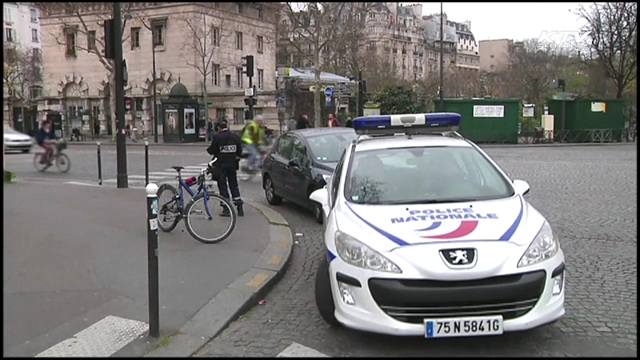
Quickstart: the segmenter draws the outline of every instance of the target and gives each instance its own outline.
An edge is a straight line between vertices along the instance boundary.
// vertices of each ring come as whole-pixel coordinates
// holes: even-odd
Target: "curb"
[[[288,223],[279,213],[265,206],[252,202],[244,203],[252,206],[267,219],[270,229],[270,241],[256,263],[250,269],[219,293],[195,314],[193,318],[189,321],[172,336],[168,345],[157,348],[145,354],[144,357],[190,357],[202,348],[219,334],[233,321],[256,304],[258,300],[268,292],[279,280],[285,272],[292,254],[293,244],[293,237]]]

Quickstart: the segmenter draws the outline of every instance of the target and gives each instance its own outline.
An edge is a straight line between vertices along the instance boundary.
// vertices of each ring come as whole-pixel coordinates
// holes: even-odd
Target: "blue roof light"
[[[390,115],[377,115],[358,117],[353,120],[353,127],[357,134],[366,134],[370,133],[383,134],[405,133],[409,131],[413,133],[427,133],[458,130],[457,129],[461,121],[461,115],[457,113],[441,113],[412,114]]]

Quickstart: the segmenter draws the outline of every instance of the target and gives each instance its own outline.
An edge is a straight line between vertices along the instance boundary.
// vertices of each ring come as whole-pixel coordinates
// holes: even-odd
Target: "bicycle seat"
[[[182,166],[173,166],[170,168],[172,168],[178,172],[179,172],[183,169],[185,168]]]

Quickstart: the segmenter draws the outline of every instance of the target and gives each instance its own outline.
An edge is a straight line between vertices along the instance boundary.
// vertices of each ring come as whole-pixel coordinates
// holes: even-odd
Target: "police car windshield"
[[[509,197],[514,195],[513,189],[499,172],[482,154],[472,147],[459,147],[446,146],[439,147],[380,149],[355,152],[351,165],[345,188],[345,195],[348,201],[361,204],[393,204],[454,202],[488,200]]]
[[[318,162],[325,163],[330,163],[337,162],[340,158],[347,144],[354,140],[357,136],[355,132],[345,132],[343,133],[338,133],[318,135],[306,138],[311,152],[311,156]]]

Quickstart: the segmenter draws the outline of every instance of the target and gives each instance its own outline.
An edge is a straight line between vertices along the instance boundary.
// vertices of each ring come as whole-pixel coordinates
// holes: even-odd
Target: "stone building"
[[[123,56],[127,63],[128,83],[125,89],[126,103],[126,122],[137,128],[139,133],[151,134],[153,126],[153,85],[155,81],[158,109],[174,85],[181,83],[187,88],[190,95],[202,101],[205,85],[208,99],[208,117],[212,120],[224,115],[231,121],[233,130],[244,125],[244,90],[249,87],[248,77],[242,73],[242,56],[254,55],[255,61],[253,83],[257,88],[258,97],[255,114],[264,114],[269,126],[277,126],[276,98],[275,31],[275,13],[267,3],[122,3],[124,29],[123,34]],[[58,112],[62,114],[65,135],[83,119],[92,119],[81,123],[84,131],[88,131],[94,119],[98,120],[103,134],[112,132],[111,120],[112,104],[110,100],[111,76],[105,65],[110,63],[104,58],[104,33],[103,20],[112,17],[112,3],[76,3],[83,19],[61,6],[48,8],[42,15],[44,80],[43,99],[39,106],[39,112]],[[158,133],[162,134],[161,117],[158,111]],[[155,50],[156,77],[153,76],[153,56]],[[207,70],[205,78],[201,72],[203,68]]]
[[[499,39],[497,40],[484,40],[479,42],[480,64],[480,69],[482,72],[493,73],[499,72],[505,70],[509,64],[509,56],[514,49],[524,46],[522,42],[514,42],[513,40],[505,39]]]
[[[5,67],[13,68],[30,64],[35,66],[29,69],[21,68],[20,83],[7,84],[7,77],[13,79],[14,77],[7,75],[3,85],[3,114],[4,124],[13,127],[22,132],[30,132],[37,128],[37,122],[35,111],[31,111],[30,106],[35,104],[40,96],[42,88],[41,75],[42,70],[40,66],[42,43],[42,34],[40,24],[40,12],[34,3],[24,2],[4,2],[3,7],[3,37],[4,63]],[[16,93],[11,96],[9,88],[13,88]]]

